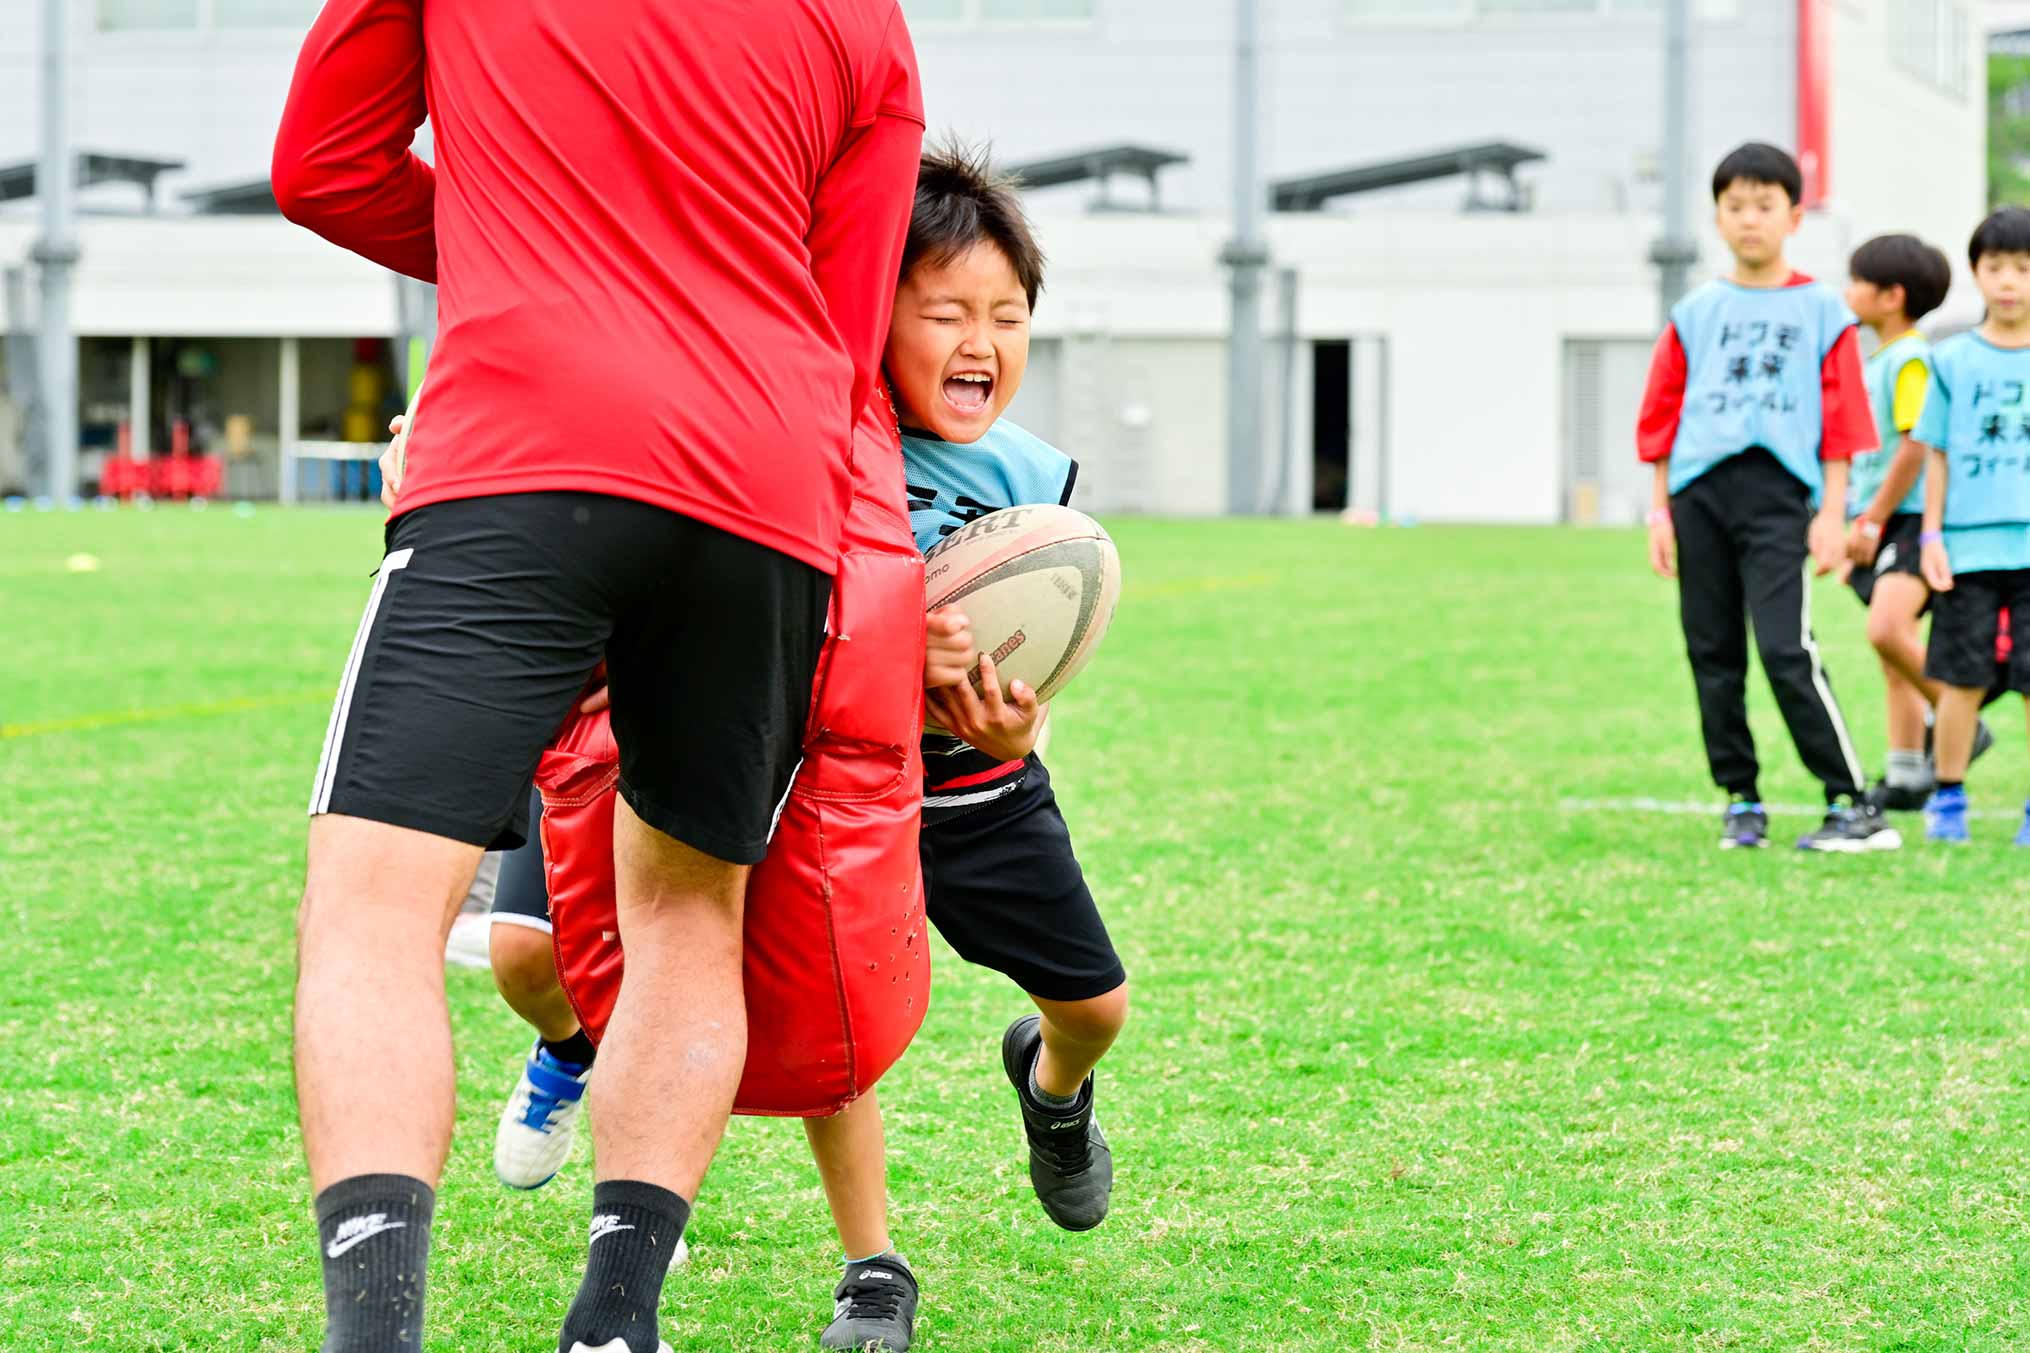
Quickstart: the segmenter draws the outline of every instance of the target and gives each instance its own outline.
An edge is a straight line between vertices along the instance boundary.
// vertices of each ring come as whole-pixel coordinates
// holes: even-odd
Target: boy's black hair
[[[1994,253],[2030,253],[2030,207],[2006,206],[1995,211],[1978,226],[1970,241],[1969,260],[1976,268],[1984,255]]]
[[[1721,160],[1713,175],[1712,192],[1716,202],[1737,180],[1759,185],[1771,185],[1783,188],[1793,206],[1802,201],[1803,185],[1802,173],[1794,158],[1781,148],[1762,142],[1748,142],[1738,147]]]
[[[947,264],[979,243],[991,243],[1004,254],[1024,289],[1032,310],[1042,290],[1046,258],[1033,236],[1017,192],[1017,179],[993,171],[986,146],[969,146],[953,136],[924,150],[901,268],[904,279],[918,263]]]
[[[1905,294],[1904,314],[1913,323],[1941,306],[1951,287],[1951,266],[1944,252],[1909,234],[1890,234],[1871,239],[1854,251],[1849,267],[1850,276],[1881,288],[1901,285]]]

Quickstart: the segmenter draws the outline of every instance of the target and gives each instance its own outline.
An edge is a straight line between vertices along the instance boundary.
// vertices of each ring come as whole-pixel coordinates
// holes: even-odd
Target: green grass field
[[[1711,803],[1669,590],[1646,575],[1638,538],[1615,533],[1119,521],[1130,589],[1108,649],[1063,701],[1052,760],[1067,814],[1134,981],[1136,1016],[1101,1078],[1102,1111],[1120,1168],[1112,1217],[1092,1235],[1057,1233],[1029,1196],[1015,1111],[995,1051],[1020,995],[941,949],[929,1023],[885,1086],[898,1240],[924,1280],[921,1350],[1997,1350],[2030,1347],[2030,862],[2007,845],[2029,770],[2017,701],[1997,708],[2001,744],[1976,774],[1977,844],[1857,859],[1715,852],[1716,818],[1614,807],[1636,798]],[[286,1036],[305,800],[333,688],[378,556],[376,513],[212,511],[0,517],[0,1347],[8,1351],[311,1349],[322,1313]],[[450,975],[461,1084],[460,1131],[442,1188],[429,1313],[431,1350],[548,1350],[580,1271],[591,1178],[585,1150],[552,1187],[513,1196],[491,1177],[491,1128],[526,1038],[481,973]],[[693,1265],[666,1288],[664,1334],[678,1350],[809,1349],[828,1314],[834,1243],[799,1131],[778,1121],[737,1121],[699,1200]],[[1852,598],[1824,583],[1817,608],[1827,660],[1872,765],[1882,756],[1879,688]],[[1754,707],[1772,801],[1813,799],[1762,689]],[[76,551],[101,557],[98,572],[66,571]]]

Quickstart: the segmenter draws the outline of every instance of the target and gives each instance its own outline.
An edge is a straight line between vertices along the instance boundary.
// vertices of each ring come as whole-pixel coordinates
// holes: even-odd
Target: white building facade
[[[1648,490],[1632,464],[1631,420],[1658,314],[1650,246],[1659,232],[1663,0],[1262,0],[1262,162],[1270,181],[1497,141],[1543,154],[1517,171],[1526,210],[1463,210],[1469,183],[1460,177],[1361,195],[1268,219],[1272,269],[1293,275],[1264,302],[1270,361],[1260,508],[1359,509],[1428,520],[1628,520]],[[1006,164],[1126,142],[1187,157],[1159,174],[1158,210],[1140,187],[1069,185],[1033,191],[1029,203],[1051,262],[1031,378],[1016,415],[1080,456],[1093,505],[1188,515],[1228,509],[1224,386],[1227,298],[1218,253],[1231,231],[1233,9],[1228,0],[908,0],[933,131],[990,140]],[[345,401],[343,340],[392,335],[398,325],[393,287],[384,275],[273,218],[183,217],[180,193],[260,176],[311,0],[79,0],[72,8],[78,147],[183,161],[158,187],[150,220],[131,184],[91,189],[77,290],[90,405],[116,412],[119,356],[211,339],[220,353],[211,411],[250,417],[263,447],[313,433]],[[1959,256],[1985,200],[1983,26],[1975,0],[1694,0],[1693,199],[1706,219],[1706,172],[1724,150],[1751,137],[1813,150],[1815,207],[1795,254],[1801,268],[1837,280],[1850,247],[1877,232],[1911,229]],[[34,154],[36,6],[0,6],[0,165]],[[34,236],[33,203],[0,204],[0,269],[22,261]],[[286,428],[285,338],[299,339],[296,427]],[[1726,265],[1716,238],[1703,231],[1701,274]],[[1960,286],[1946,318],[1971,317],[1971,285]]]

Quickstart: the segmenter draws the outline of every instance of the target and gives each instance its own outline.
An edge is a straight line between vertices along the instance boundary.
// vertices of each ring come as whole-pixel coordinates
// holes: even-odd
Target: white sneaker
[[[624,1339],[616,1338],[596,1348],[581,1342],[574,1342],[570,1353],[630,1353]],[[674,1353],[668,1342],[659,1342],[658,1353]]]
[[[683,1237],[679,1237],[668,1266],[669,1271],[687,1264],[689,1256],[688,1244]]]
[[[537,1189],[554,1177],[570,1155],[575,1138],[575,1126],[592,1069],[574,1075],[567,1065],[551,1056],[538,1039],[526,1061],[519,1081],[503,1112],[497,1131],[494,1162],[498,1178],[510,1188]]]

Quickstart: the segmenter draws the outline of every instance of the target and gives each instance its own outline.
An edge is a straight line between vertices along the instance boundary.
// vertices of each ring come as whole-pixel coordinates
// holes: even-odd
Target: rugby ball
[[[926,557],[926,609],[957,605],[969,619],[976,649],[992,658],[1004,688],[1018,678],[1032,687],[1041,701],[1051,700],[1091,659],[1110,625],[1121,590],[1121,570],[1116,547],[1099,523],[1073,508],[1048,504],[1009,508],[980,517],[939,543]],[[982,691],[977,663],[969,674],[976,691]]]

